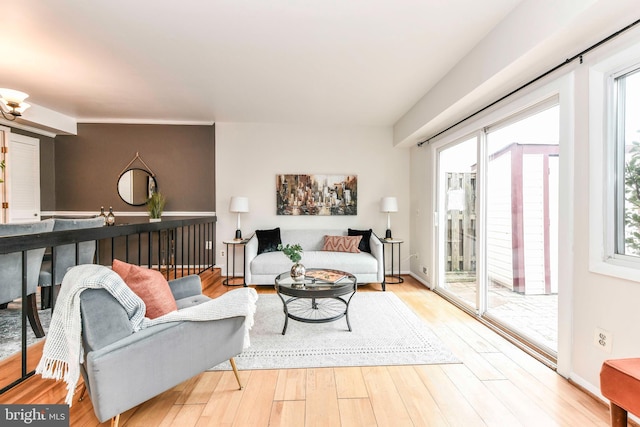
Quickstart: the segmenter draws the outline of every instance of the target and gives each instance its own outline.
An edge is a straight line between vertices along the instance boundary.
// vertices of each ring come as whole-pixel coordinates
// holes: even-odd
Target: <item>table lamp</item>
[[[230,202],[229,211],[233,213],[237,213],[237,225],[235,235],[235,240],[242,240],[241,230],[240,213],[245,213],[249,212],[249,203],[247,197],[241,197],[233,196]]]
[[[390,212],[398,212],[398,206],[396,197],[383,197],[381,200],[381,206],[380,210],[387,213],[387,228],[385,236],[386,239],[391,239],[392,237],[390,222]]]

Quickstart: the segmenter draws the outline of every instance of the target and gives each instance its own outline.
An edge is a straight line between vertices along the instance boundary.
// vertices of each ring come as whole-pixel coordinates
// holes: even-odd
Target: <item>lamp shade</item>
[[[5,112],[7,112],[15,118],[15,116],[21,116],[26,109],[31,106],[23,101],[29,96],[26,93],[10,89],[0,88],[0,108],[2,108],[2,115],[10,120],[13,120],[5,115]]]
[[[7,104],[10,103],[21,104],[29,95],[20,91],[4,88],[0,88],[0,96]]]
[[[396,197],[384,197],[381,199],[380,208],[381,212],[398,212],[398,205]]]
[[[231,198],[229,209],[230,212],[238,213],[242,213],[249,212],[249,203],[247,197],[237,197],[235,196]]]

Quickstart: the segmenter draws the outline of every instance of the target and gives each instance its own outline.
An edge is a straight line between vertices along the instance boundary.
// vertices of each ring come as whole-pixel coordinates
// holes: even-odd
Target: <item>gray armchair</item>
[[[93,263],[96,250],[96,241],[87,241],[78,244],[78,259],[76,263],[76,244],[71,244],[58,246],[53,249],[53,258],[55,261],[52,268],[52,259],[46,259],[43,261],[38,280],[42,292],[41,299],[41,308],[44,309],[50,307],[52,302],[55,298],[60,285],[65,274],[70,267],[81,264]],[[94,217],[96,218],[70,219],[55,218],[54,221],[53,231],[60,231],[100,227],[104,226],[104,217]],[[55,272],[55,279],[52,287],[52,272]]]
[[[0,255],[0,307],[6,307],[8,303],[22,297],[22,252]],[[27,317],[36,337],[40,338],[45,335],[39,319],[36,301],[36,294],[38,282],[38,273],[41,267],[45,249],[27,250]],[[0,237],[37,234],[52,231],[54,224],[52,219],[31,223],[0,224]]]
[[[245,317],[235,317],[212,321],[190,322],[186,321],[166,323],[146,328],[134,334],[125,309],[105,289],[87,289],[81,295],[82,335],[85,361],[80,368],[96,415],[101,423],[112,418],[112,425],[117,426],[120,414],[220,363],[229,359],[240,387],[240,381],[233,357],[243,351]],[[208,301],[209,297],[202,295],[200,278],[196,274],[168,282],[179,310]]]

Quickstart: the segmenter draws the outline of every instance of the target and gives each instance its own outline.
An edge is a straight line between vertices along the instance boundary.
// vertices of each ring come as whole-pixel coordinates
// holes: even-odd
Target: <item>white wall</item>
[[[394,145],[412,145],[444,129],[490,102],[494,101],[547,70],[563,62],[587,47],[637,19],[637,0],[524,0],[464,58],[436,85],[432,88],[408,111],[394,124]]]
[[[435,172],[432,167],[432,151],[426,147],[419,148],[414,146],[411,150],[411,226],[410,233],[412,237],[410,251],[419,255],[411,260],[411,272],[430,287],[432,283],[434,261],[433,257],[434,251],[433,247],[435,235],[432,225],[433,220],[435,189]],[[427,268],[426,274],[422,268]]]
[[[560,157],[561,178],[560,182],[559,267],[559,372],[599,396],[599,373],[603,360],[613,358],[640,357],[640,339],[638,333],[640,290],[640,281],[597,273],[589,265],[591,241],[597,237],[593,224],[599,218],[591,218],[590,208],[602,209],[603,199],[597,199],[608,184],[600,177],[594,178],[593,164],[603,161],[602,151],[589,149],[603,133],[593,133],[593,121],[603,119],[589,107],[589,69],[595,63],[615,51],[616,45],[624,47],[635,44],[640,47],[640,27],[628,34],[620,41],[610,43],[585,56],[583,65],[577,64],[557,73],[564,76],[569,88],[561,95],[561,103],[568,100],[568,109],[561,110],[562,138],[565,144]],[[420,217],[412,213],[412,251],[420,252],[422,258],[433,259],[433,243],[427,240],[433,236],[433,201],[436,175],[424,171],[433,169],[433,146],[412,147],[411,182],[412,211],[420,210]],[[595,328],[602,328],[613,333],[613,347],[610,354],[593,345]],[[412,263],[412,273],[426,280],[417,264]],[[573,48],[574,53],[589,46],[580,44]],[[430,274],[435,265],[432,260],[430,267]],[[455,128],[450,134],[458,132]]]
[[[640,275],[637,269],[613,268],[611,264],[601,272],[597,272],[603,264],[604,244],[602,237],[604,228],[604,206],[610,206],[605,196],[609,191],[603,168],[605,160],[604,148],[610,145],[602,126],[606,111],[601,93],[603,85],[601,72],[618,62],[627,63],[631,61],[640,64],[640,27],[617,39],[588,57],[583,65],[576,71],[575,86],[575,129],[576,139],[575,162],[575,183],[574,202],[576,214],[575,219],[575,236],[573,244],[575,250],[573,308],[573,344],[572,375],[576,382],[597,392],[599,388],[599,370],[604,360],[613,358],[640,357],[640,337],[638,333],[640,290]],[[595,328],[605,329],[612,334],[612,352],[608,353],[594,346]],[[603,66],[602,61],[611,63]],[[600,263],[593,262],[599,258]],[[588,147],[583,143],[588,141]]]
[[[266,124],[218,123],[216,125],[216,205],[217,221],[216,263],[224,269],[227,259],[220,257],[220,250],[225,248],[221,241],[234,238],[236,215],[228,212],[230,196],[245,196],[249,198],[250,212],[241,216],[241,227],[243,236],[248,237],[257,229],[267,229],[277,227],[284,229],[356,228],[361,229],[372,228],[376,234],[383,237],[386,229],[386,214],[380,212],[380,198],[384,196],[394,196],[398,197],[399,212],[391,214],[391,224],[394,237],[403,238],[405,242],[402,248],[403,258],[408,258],[411,243],[409,224],[409,149],[392,147],[392,127],[342,127]],[[358,214],[354,216],[276,216],[276,174],[356,174],[358,178]],[[239,251],[235,270],[240,273],[243,265],[237,261],[242,259]],[[403,260],[402,269],[409,270],[409,262]]]

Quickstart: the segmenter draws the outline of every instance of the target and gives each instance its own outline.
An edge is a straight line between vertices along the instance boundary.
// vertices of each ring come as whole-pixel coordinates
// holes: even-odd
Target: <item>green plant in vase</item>
[[[296,281],[300,281],[304,279],[306,271],[304,265],[299,262],[303,256],[301,254],[303,251],[302,247],[298,244],[294,244],[292,245],[288,244],[284,246],[280,243],[276,248],[281,251],[294,263],[290,271],[291,278]]]
[[[166,201],[165,197],[159,192],[154,192],[151,196],[147,202],[147,209],[149,214],[150,220],[154,220],[159,221],[162,215]]]

